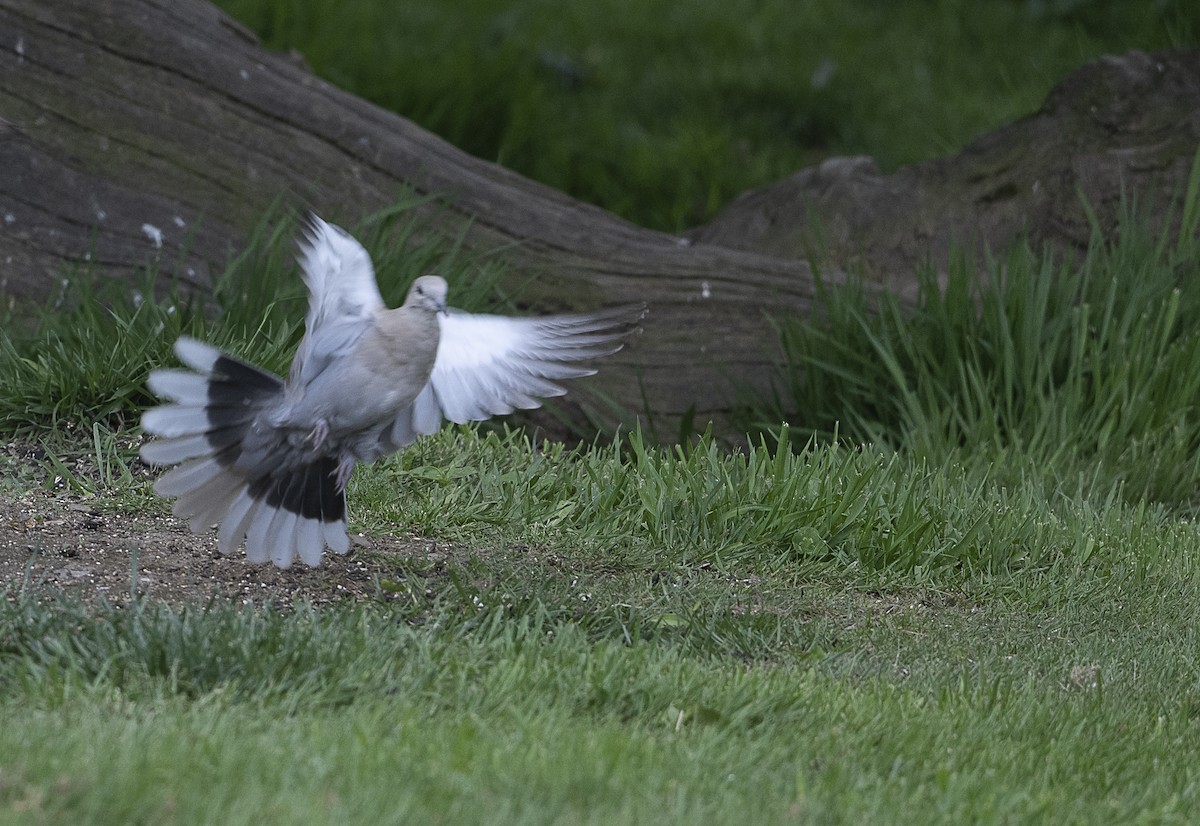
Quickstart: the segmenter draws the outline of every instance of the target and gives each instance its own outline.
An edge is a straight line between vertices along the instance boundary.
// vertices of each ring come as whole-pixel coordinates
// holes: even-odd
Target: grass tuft
[[[474,544],[566,545],[618,568],[655,569],[710,565],[723,572],[748,566],[773,570],[832,564],[851,569],[898,572],[947,583],[987,573],[1113,564],[1108,552],[1131,540],[1108,526],[1106,515],[1123,488],[1107,488],[1108,500],[1096,496],[1106,490],[1094,479],[1079,496],[1065,495],[1036,473],[1018,481],[995,476],[985,463],[958,456],[938,462],[873,448],[813,444],[796,454],[784,440],[730,455],[707,437],[688,450],[655,448],[635,432],[608,446],[569,451],[556,443],[534,447],[522,433],[482,433],[466,428],[436,435],[357,477],[350,492],[368,532],[405,531]],[[1142,509],[1133,524],[1158,524],[1169,517],[1158,508]]]
[[[779,402],[759,422],[779,421],[785,408],[802,412],[790,421],[798,438],[840,439],[891,446],[939,464],[956,455],[1012,480],[1033,473],[1058,484],[1092,487],[1100,498],[1118,486],[1127,501],[1151,500],[1191,515],[1200,501],[1200,374],[1194,368],[1200,353],[1200,241],[1198,213],[1199,163],[1181,205],[1177,241],[1151,231],[1127,208],[1115,241],[1095,235],[1081,261],[1061,261],[1018,246],[1004,261],[990,260],[982,278],[971,261],[953,259],[944,284],[928,269],[922,272],[917,307],[908,307],[892,296],[869,297],[862,289],[823,290],[823,303],[812,321],[780,328],[787,359]]]

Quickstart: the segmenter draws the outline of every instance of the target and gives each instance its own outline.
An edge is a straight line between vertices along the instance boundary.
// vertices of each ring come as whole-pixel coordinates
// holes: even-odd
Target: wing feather
[[[310,381],[334,359],[351,351],[372,318],[385,308],[369,255],[359,242],[342,229],[310,213],[306,234],[300,245],[299,261],[304,281],[310,292],[310,303],[306,321],[306,330],[293,362],[290,376],[293,381]]]
[[[544,318],[512,318],[494,315],[454,312],[439,317],[441,329],[439,349],[430,380],[437,411],[446,419],[459,424],[541,405],[539,399],[560,396],[567,391],[555,381],[592,375],[595,371],[578,363],[615,353],[644,314],[644,307],[621,307],[588,314],[555,316]],[[429,424],[431,410],[427,405],[421,409],[422,424]]]

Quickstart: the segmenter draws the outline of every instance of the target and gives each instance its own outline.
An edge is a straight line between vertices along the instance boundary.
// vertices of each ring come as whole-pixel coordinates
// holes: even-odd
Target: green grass
[[[781,329],[787,360],[781,371],[776,406],[758,412],[760,427],[779,421],[783,410],[795,410],[793,435],[840,439],[897,447],[937,463],[956,455],[966,464],[1015,481],[1030,473],[1103,497],[1115,489],[1128,501],[1154,500],[1191,515],[1200,503],[1200,334],[1195,319],[1200,315],[1200,155],[1178,205],[1178,238],[1148,232],[1128,207],[1114,241],[1095,235],[1081,261],[1061,261],[1020,246],[981,273],[964,260],[952,263],[945,284],[925,270],[915,310],[890,296],[873,296],[861,289],[826,290],[812,323],[786,323]]]
[[[322,609],[232,605],[90,604],[9,581],[0,604],[0,823],[1110,823],[1192,823],[1200,819],[1200,678],[1195,610],[1200,601],[1200,414],[1198,406],[1200,172],[1180,195],[1181,240],[1166,242],[1129,216],[1116,239],[1096,238],[1080,262],[1053,261],[1020,247],[1003,256],[980,286],[963,265],[941,291],[928,279],[916,310],[848,290],[829,291],[811,324],[780,327],[787,355],[777,397],[747,414],[763,436],[742,453],[722,452],[707,437],[664,448],[633,431],[572,450],[502,429],[451,428],[355,475],[351,489],[352,531],[423,536],[454,549],[439,561],[360,550],[380,571],[374,601]],[[257,7],[272,45],[298,44],[328,77],[429,118],[485,156],[546,163],[545,178],[661,227],[696,221],[731,193],[829,152],[868,151],[892,165],[954,148],[973,133],[1034,107],[1054,79],[1095,51],[1190,39],[1191,6],[1088,3],[865,3],[788,8],[698,2],[656,12],[633,3],[567,9],[478,3],[398,9],[360,2],[330,14],[312,3]],[[167,509],[134,463],[145,378],[181,332],[201,336],[281,372],[299,335],[305,305],[293,258],[294,219],[268,215],[207,303],[187,303],[148,272],[137,300],[76,273],[66,296],[29,325],[0,325],[0,435],[47,448],[41,467],[20,466],[0,452],[0,494],[81,495],[106,514]],[[359,227],[392,302],[416,273],[448,272],[459,306],[484,306],[502,260],[463,256],[454,242],[411,222],[409,198]],[[819,89],[811,75],[827,56],[838,66]]]
[[[1043,565],[1073,551],[1081,534],[1097,537],[1098,529],[1086,512],[1065,507],[1054,522],[1044,522],[1047,491],[1034,482],[1018,489],[1005,488],[955,462],[933,466],[874,449],[830,447],[793,454],[786,444],[728,456],[707,439],[686,452],[664,453],[646,446],[636,433],[622,444],[572,454],[553,444],[535,451],[525,439],[464,431],[458,437],[427,440],[389,463],[385,475],[364,474],[351,490],[371,530],[391,524],[411,524],[418,533],[474,543],[516,539],[506,533],[521,525],[521,542],[591,548],[600,557],[655,567],[665,558],[678,558],[681,564],[782,568],[808,561],[835,562],[868,568],[919,571],[949,566],[974,570],[1005,570],[1014,565]]]
[[[100,611],[62,599],[18,595],[0,608],[0,770],[0,806],[8,822],[465,822],[470,823],[834,821],[888,823],[1194,821],[1197,808],[1195,753],[1200,746],[1194,608],[1199,597],[1195,526],[1114,505],[1081,530],[1112,532],[1093,557],[1004,577],[953,577],[954,587],[918,587],[900,577],[864,575],[845,565],[781,565],[746,559],[730,566],[697,566],[678,551],[661,553],[651,571],[624,557],[597,559],[568,535],[553,550],[566,557],[556,574],[537,564],[538,548],[479,553],[441,577],[423,576],[419,600],[400,599],[373,607],[284,613],[219,604],[182,612],[147,603]],[[959,500],[981,517],[993,505],[960,488]]]
[[[957,149],[986,131],[1036,110],[1051,87],[1082,63],[1106,53],[1198,44],[1200,11],[1190,0],[1143,2],[1004,0],[922,0],[900,3],[861,0],[771,4],[741,0],[696,0],[667,4],[617,0],[565,6],[548,0],[392,3],[319,0],[218,0],[220,5],[260,34],[270,48],[300,50],[317,72],[339,86],[402,114],[470,152],[651,227],[674,230],[704,222],[743,189],[772,182],[831,155],[872,154],[886,170]]]

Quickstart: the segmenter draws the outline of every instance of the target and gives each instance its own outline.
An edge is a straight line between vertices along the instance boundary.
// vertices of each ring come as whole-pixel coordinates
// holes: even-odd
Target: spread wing
[[[587,314],[529,318],[518,318],[453,311],[440,317],[440,342],[430,380],[411,406],[399,415],[383,445],[394,450],[436,430],[444,419],[460,424],[540,406],[542,399],[559,396],[567,392],[558,381],[591,375],[595,370],[581,363],[616,352],[646,312],[644,306],[616,308]]]
[[[291,367],[290,381],[309,382],[333,361],[351,351],[375,314],[386,308],[376,282],[371,259],[362,245],[342,229],[310,213],[308,227],[301,243],[299,260],[304,281],[310,292],[310,303],[306,321],[306,330]]]

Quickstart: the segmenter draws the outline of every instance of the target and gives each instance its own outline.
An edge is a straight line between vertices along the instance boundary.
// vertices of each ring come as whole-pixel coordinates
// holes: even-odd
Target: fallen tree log
[[[1163,230],[1174,198],[1182,196],[1200,148],[1200,50],[1150,54],[1135,51],[1119,57],[1104,57],[1082,68],[1056,86],[1038,112],[989,133],[954,155],[921,162],[884,176],[871,158],[835,158],[771,185],[742,194],[709,223],[687,234],[694,243],[719,245],[789,258],[818,254],[839,267],[852,265],[877,276],[913,271],[927,258],[943,266],[952,245],[965,250],[1001,252],[1022,235],[1037,249],[1048,247],[1066,256],[1086,248],[1093,230],[1085,203],[1106,234],[1117,227],[1123,197],[1134,200],[1141,216]],[[1172,229],[1178,231],[1178,211]]]
[[[694,410],[695,422],[727,427],[735,389],[764,390],[771,382],[778,346],[766,315],[807,315],[814,291],[811,269],[793,250],[776,249],[748,231],[740,241],[728,216],[686,238],[646,230],[452,147],[403,118],[347,94],[307,72],[301,61],[263,49],[254,36],[204,0],[0,0],[0,292],[15,300],[45,297],[67,269],[86,264],[112,278],[127,278],[151,260],[196,289],[203,290],[269,208],[281,199],[349,223],[390,205],[406,190],[440,196],[425,209],[429,220],[476,251],[502,250],[510,263],[506,277],[535,308],[549,311],[645,301],[652,311],[637,342],[608,363],[592,385],[631,411],[648,404],[669,435],[674,423]],[[884,285],[902,292],[912,289],[912,267],[873,267]],[[946,169],[983,189],[982,178],[1002,179],[995,169],[968,163]],[[1188,73],[1194,88],[1197,62],[1189,57],[1162,71]],[[850,220],[844,249],[856,249],[855,233],[872,229]],[[1134,190],[1139,182],[1137,164],[1116,165]],[[915,251],[927,237],[924,224],[917,223]],[[849,198],[838,205],[851,214],[862,205]],[[883,235],[905,233],[905,224],[895,223]],[[880,244],[866,240],[861,249],[874,255]],[[1013,147],[1013,168],[1026,147]],[[1021,177],[1019,169],[1009,168],[1004,179]],[[1145,99],[1131,90],[1133,106]]]

